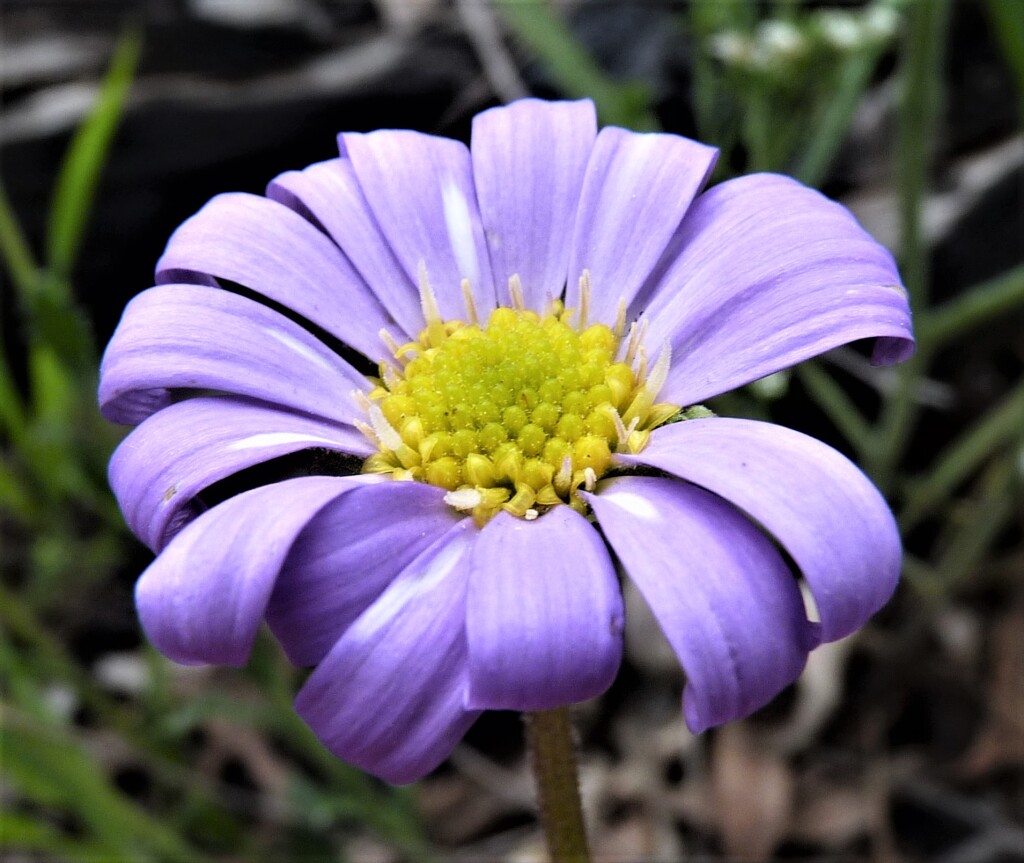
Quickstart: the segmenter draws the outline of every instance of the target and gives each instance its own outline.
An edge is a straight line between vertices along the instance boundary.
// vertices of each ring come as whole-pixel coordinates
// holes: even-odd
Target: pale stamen
[[[381,442],[372,428],[368,424],[358,420],[354,422],[355,427],[364,435],[371,444],[379,449],[381,446]]]
[[[449,492],[445,494],[443,500],[450,506],[459,511],[469,511],[480,505],[483,501],[483,497],[478,490],[470,488],[465,488]]]
[[[378,405],[370,403],[366,409],[374,432],[383,446],[389,450],[396,451],[404,446],[401,436],[388,421]]]
[[[508,286],[513,308],[518,311],[522,311],[526,308],[524,295],[521,280],[519,274],[513,274],[509,279]]]
[[[643,344],[640,344],[638,354],[639,354],[636,371],[636,380],[642,384],[646,379],[647,375],[648,359],[646,350]]]
[[[469,322],[473,325],[478,326],[479,322],[478,312],[476,306],[470,283],[468,277],[461,280],[461,288]]]
[[[671,350],[670,345],[666,344],[662,349],[644,384],[645,388],[648,392],[652,401],[658,394],[666,382],[671,363]]]
[[[397,357],[401,347],[395,338],[387,330],[382,328],[378,334],[392,355]]]
[[[421,259],[418,265],[418,278],[421,307],[425,321],[428,326],[442,321],[437,299],[429,280],[425,261]]]
[[[633,428],[627,429],[617,409],[612,408],[611,415],[615,426],[616,436],[616,451],[622,451]]]
[[[381,373],[382,381],[389,390],[393,390],[402,380],[401,376],[390,364],[382,364],[381,369]]]
[[[366,394],[366,393],[360,390],[352,390],[352,396],[358,407],[364,411],[368,411],[372,403]]]
[[[572,459],[567,455],[562,462],[561,466],[552,483],[556,489],[563,492],[570,487],[572,479]]]
[[[592,286],[592,282],[590,273],[588,269],[584,269],[579,280],[579,291],[580,295],[579,304],[579,321],[578,326],[580,330],[586,328],[588,320]]]
[[[645,319],[638,322],[633,322],[630,327],[629,336],[626,353],[623,361],[628,365],[632,366],[643,339],[646,333],[647,323]]]
[[[625,299],[620,299],[618,304],[615,324],[613,328],[613,332],[617,340],[621,341],[622,337],[625,332],[627,309]]]

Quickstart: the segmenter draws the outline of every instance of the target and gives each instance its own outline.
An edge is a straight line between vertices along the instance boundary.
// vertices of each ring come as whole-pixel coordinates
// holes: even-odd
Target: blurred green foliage
[[[140,50],[140,35],[130,31],[118,45],[94,109],[75,135],[58,173],[42,262],[37,261],[0,186],[0,255],[23,322],[23,346],[0,346],[0,537],[5,544],[0,562],[0,677],[3,681],[1,766],[12,804],[0,814],[0,835],[5,845],[70,860],[337,859],[331,838],[351,828],[366,830],[420,860],[426,848],[410,790],[387,789],[329,756],[290,708],[298,677],[269,642],[262,641],[246,670],[246,692],[184,696],[174,687],[169,663],[147,648],[141,654],[148,673],[142,692],[126,700],[105,689],[58,638],[50,622],[123,570],[132,553],[129,536],[105,482],[105,467],[119,434],[100,419],[94,400],[98,358],[87,317],[75,301],[72,276],[99,179],[129,91]],[[908,557],[906,579],[919,596],[937,603],[948,601],[987,557],[1019,507],[1024,446],[1024,383],[1020,383],[922,469],[909,472],[904,457],[919,430],[922,390],[938,353],[1024,304],[1024,267],[1017,267],[937,307],[928,298],[927,250],[920,228],[936,122],[943,100],[941,67],[951,0],[873,0],[862,7],[808,8],[795,0],[772,3],[692,2],[677,23],[693,49],[694,105],[701,138],[722,148],[719,179],[735,168],[787,171],[813,186],[822,182],[883,55],[896,54],[901,85],[899,172],[902,243],[900,262],[915,311],[919,350],[915,360],[873,380],[878,408],[867,414],[847,393],[828,364],[812,360],[792,373],[891,501],[906,532],[930,520],[942,539],[929,559]],[[549,5],[533,0],[495,4],[510,32],[542,61],[565,95],[594,98],[602,121],[645,130],[658,128],[648,92],[640,84],[610,80]],[[212,719],[277,739],[296,765],[275,817],[281,840],[266,846],[248,828],[252,807],[232,788],[195,772],[189,735]],[[993,29],[1024,94],[1024,25],[1017,0],[987,0]],[[793,379],[785,372],[721,400],[723,412],[768,418]],[[154,783],[142,800],[119,789],[95,748],[100,737],[144,767]],[[12,350],[24,351],[25,381],[14,380]],[[76,709],[90,717],[85,727],[73,719]]]

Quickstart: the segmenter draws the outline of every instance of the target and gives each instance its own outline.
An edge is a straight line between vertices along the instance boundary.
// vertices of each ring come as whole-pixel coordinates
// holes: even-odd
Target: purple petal
[[[171,389],[207,389],[256,398],[348,424],[363,414],[351,395],[356,390],[368,391],[369,381],[321,342],[283,316],[261,304],[220,289],[190,285],[165,285],[142,292],[129,303],[102,360],[99,393],[101,411],[108,420],[132,425],[172,402]]]
[[[688,405],[729,390],[856,339],[878,337],[875,358],[879,363],[903,360],[913,352],[909,305],[891,254],[867,234],[845,208],[787,177],[758,173],[724,183],[700,196],[687,215],[677,241],[680,253],[661,280],[648,309],[650,327],[646,343],[652,356],[669,343],[675,360],[660,399]]]
[[[352,428],[330,424],[260,404],[222,397],[202,397],[171,405],[148,418],[121,443],[110,461],[109,480],[129,526],[155,553],[203,509],[194,496],[216,482],[249,467],[301,450],[323,448],[364,457],[373,450],[363,435]]]
[[[615,320],[620,299],[628,304],[652,272],[696,194],[707,181],[717,158],[718,150],[678,136],[659,134],[639,134],[608,126],[599,133],[586,172],[574,234],[568,272],[567,305],[575,307],[579,303],[578,278],[584,269],[590,269],[594,287],[591,302],[591,319],[611,323]]]
[[[444,489],[418,482],[386,482],[352,491],[325,507],[307,526],[283,567],[267,611],[268,623],[294,665],[302,666],[318,664],[348,627],[410,563],[463,518],[443,502]]]
[[[344,634],[307,681],[296,698],[295,708],[329,749],[342,759],[396,784],[414,781],[434,769],[448,755],[479,713],[462,709],[466,672],[464,621],[469,552],[476,529],[471,519],[464,519],[436,544],[414,560]]]
[[[559,505],[532,523],[501,512],[484,527],[474,547],[467,603],[466,628],[469,659],[469,685],[466,706],[495,709],[544,710],[593,698],[609,687],[619,667],[622,647],[623,603],[612,563],[602,540],[587,520],[569,507]]]
[[[620,463],[652,466],[698,484],[733,503],[761,525],[780,542],[799,567],[812,592],[820,614],[822,641],[833,641],[858,629],[889,600],[897,585],[901,564],[901,548],[898,530],[885,500],[859,469],[838,452],[813,438],[777,425],[740,419],[713,418],[681,422],[656,429],[644,451],[635,456],[616,456]]]
[[[474,177],[491,259],[497,293],[503,303],[511,305],[507,287],[509,277],[520,275],[527,307],[540,310],[548,299],[561,297],[567,276],[568,254],[586,166],[596,135],[596,117],[592,101],[552,102],[526,98],[505,107],[488,110],[474,117],[471,147]]]
[[[170,659],[187,664],[243,664],[249,655],[278,573],[291,547],[307,522],[331,500],[366,482],[366,477],[305,477],[258,488],[231,498],[210,510],[183,529],[142,575],[136,586],[136,601],[141,621],[150,641]]]
[[[771,542],[735,508],[707,492],[670,478],[624,477],[600,484],[597,494],[586,495],[607,538],[626,571],[643,594],[685,670],[684,712],[689,726],[695,733],[747,715],[769,702],[801,673],[813,637],[795,580]]]
[[[479,310],[485,316],[494,306],[494,291],[487,248],[480,221],[468,149],[460,142],[403,130],[384,130],[366,134],[347,133],[341,136],[342,146],[349,156],[363,192],[383,232],[410,279],[418,285],[421,261],[425,266],[443,318],[466,319],[461,283],[468,278]]]
[[[268,196],[316,220],[330,235],[354,266],[365,283],[401,327],[407,340],[415,337],[425,325],[417,288],[399,264],[372,213],[360,189],[350,162],[346,159],[338,158],[312,165],[301,171],[290,171],[275,178],[267,189]]]
[[[300,215],[277,202],[252,194],[232,193],[216,196],[176,230],[156,268],[158,284],[182,281],[182,272],[196,272],[238,283],[293,310],[371,359],[381,357],[383,350],[378,331],[395,326],[392,319],[332,241]]]

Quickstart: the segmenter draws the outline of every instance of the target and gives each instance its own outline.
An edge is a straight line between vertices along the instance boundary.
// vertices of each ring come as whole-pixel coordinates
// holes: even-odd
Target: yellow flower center
[[[544,315],[522,307],[519,280],[514,276],[510,284],[515,307],[495,308],[484,325],[479,323],[466,285],[469,321],[441,319],[428,284],[421,273],[426,327],[415,342],[393,346],[393,359],[380,364],[380,376],[365,405],[369,421],[362,429],[379,449],[364,463],[363,472],[390,474],[394,479],[426,482],[449,490],[446,500],[457,509],[470,511],[481,525],[501,509],[528,519],[561,502],[585,511],[579,488],[589,489],[611,467],[615,451],[637,452],[644,447],[653,428],[679,413],[679,406],[654,403],[669,366],[665,351],[649,373],[636,327],[623,345],[623,325],[587,324],[585,308],[590,278],[584,273],[584,310],[579,314],[554,301]]]

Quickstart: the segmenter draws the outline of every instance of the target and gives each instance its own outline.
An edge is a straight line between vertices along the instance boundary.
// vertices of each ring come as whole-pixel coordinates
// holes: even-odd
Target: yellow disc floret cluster
[[[576,315],[555,302],[544,315],[528,309],[501,307],[491,313],[486,323],[431,320],[415,342],[394,346],[394,362],[381,363],[379,380],[365,403],[369,422],[363,429],[379,448],[365,463],[363,472],[391,474],[393,478],[423,481],[449,490],[446,500],[456,508],[471,511],[481,525],[501,509],[528,519],[561,502],[585,510],[577,489],[590,487],[612,466],[613,452],[642,450],[653,428],[678,413],[678,406],[654,403],[668,366],[666,353],[648,375],[642,355],[638,357],[634,337],[632,349],[621,352],[622,333],[603,324],[572,323]]]

